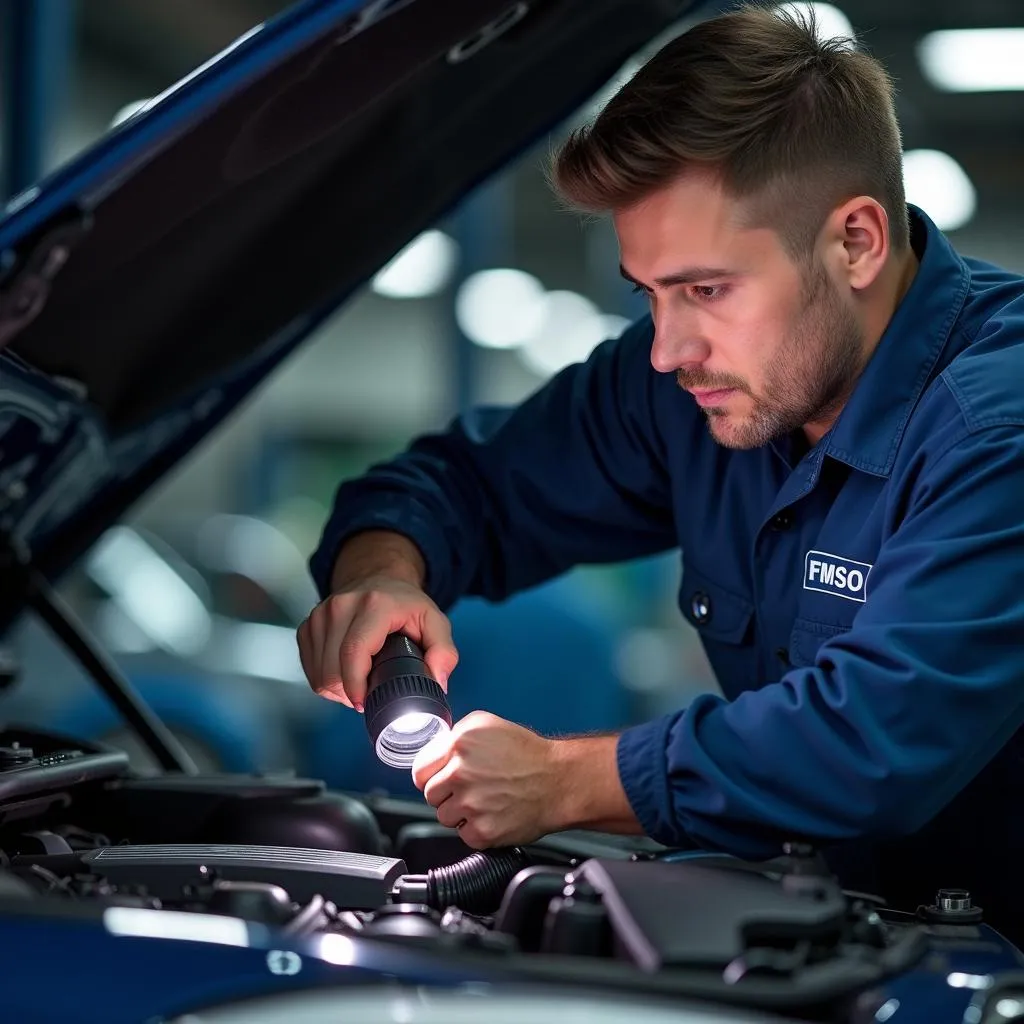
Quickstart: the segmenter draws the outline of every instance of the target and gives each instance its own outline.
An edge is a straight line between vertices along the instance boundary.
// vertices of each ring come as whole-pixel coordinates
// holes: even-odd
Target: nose
[[[693,331],[680,324],[671,324],[665,320],[657,320],[655,326],[655,333],[650,359],[652,367],[660,373],[673,373],[681,369],[696,369],[706,361],[710,354],[710,346]]]

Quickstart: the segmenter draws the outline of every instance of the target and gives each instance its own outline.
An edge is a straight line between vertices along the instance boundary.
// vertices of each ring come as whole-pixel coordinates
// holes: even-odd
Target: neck
[[[877,301],[868,303],[865,319],[866,333],[865,364],[877,347],[883,334],[896,310],[909,290],[919,268],[919,261],[913,249],[908,247],[906,253],[896,257],[879,278],[879,290]]]

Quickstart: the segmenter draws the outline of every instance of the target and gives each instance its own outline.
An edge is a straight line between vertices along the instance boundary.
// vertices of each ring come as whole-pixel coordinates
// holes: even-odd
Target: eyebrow
[[[705,266],[693,266],[655,279],[655,284],[661,287],[666,287],[695,284],[705,280],[735,275],[735,271],[724,268]],[[619,270],[622,277],[627,281],[638,286],[645,287],[645,285],[634,277],[620,264]]]

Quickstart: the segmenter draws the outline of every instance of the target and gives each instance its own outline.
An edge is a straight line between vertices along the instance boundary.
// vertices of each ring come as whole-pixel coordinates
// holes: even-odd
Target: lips
[[[692,390],[691,393],[698,404],[703,407],[718,405],[734,393],[735,389],[730,388],[728,389],[700,390]]]

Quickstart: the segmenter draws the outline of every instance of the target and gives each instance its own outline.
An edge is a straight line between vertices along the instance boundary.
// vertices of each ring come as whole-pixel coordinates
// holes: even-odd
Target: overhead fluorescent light
[[[934,31],[924,36],[917,45],[917,55],[923,73],[930,83],[941,90],[953,92],[971,92],[1024,90],[1024,28],[984,28]]]
[[[904,184],[907,201],[923,209],[942,231],[952,231],[965,225],[974,215],[977,203],[976,190],[967,173],[953,157],[941,151],[928,149],[918,149],[905,152],[903,160]]]

